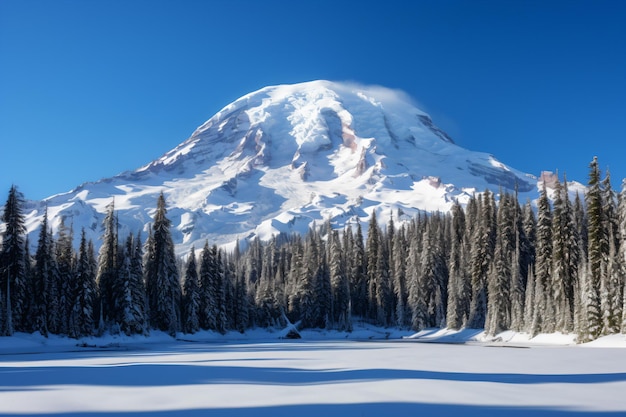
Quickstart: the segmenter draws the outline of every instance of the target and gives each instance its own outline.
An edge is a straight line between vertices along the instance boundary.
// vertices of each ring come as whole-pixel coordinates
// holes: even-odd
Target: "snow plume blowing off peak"
[[[206,240],[222,246],[255,238],[267,239],[279,233],[302,233],[329,220],[336,229],[366,221],[375,210],[383,223],[393,214],[396,219],[409,218],[421,211],[448,211],[455,199],[463,203],[476,191],[518,188],[521,193],[536,191],[536,178],[513,169],[487,154],[462,149],[402,92],[381,87],[323,81],[267,87],[246,95],[225,107],[196,130],[191,137],[158,159],[136,170],[94,183],[86,183],[67,193],[54,196],[35,204],[28,218],[28,232],[35,233],[47,204],[51,224],[56,228],[62,220],[79,230],[83,227],[98,246],[106,205],[114,198],[120,226],[120,235],[148,230],[159,193],[164,192],[178,253],[183,254],[193,245],[200,248]]]

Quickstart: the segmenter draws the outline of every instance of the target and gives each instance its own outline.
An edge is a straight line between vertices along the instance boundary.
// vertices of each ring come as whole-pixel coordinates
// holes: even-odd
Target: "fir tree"
[[[198,273],[195,256],[195,250],[193,247],[190,251],[185,271],[183,305],[184,316],[183,328],[186,333],[196,333],[200,328],[200,298]]]
[[[150,325],[157,329],[168,332],[172,337],[181,327],[181,317],[180,306],[182,295],[173,243],[170,230],[171,222],[166,216],[167,213],[165,199],[162,192],[158,199],[152,230],[152,239],[150,251],[150,270],[146,271],[150,278],[147,280],[147,284],[154,285],[154,288],[147,288],[148,300],[150,312]]]
[[[501,194],[500,204],[497,215],[497,228],[493,262],[488,277],[488,307],[485,328],[487,334],[494,335],[502,331],[509,329],[511,321],[511,284],[513,280],[512,265],[518,262],[515,256],[515,218],[514,205],[510,196]]]
[[[89,253],[90,248],[86,240],[85,231],[83,228],[81,235],[78,258],[76,269],[76,283],[69,323],[69,336],[75,338],[92,335],[95,327],[95,303],[97,296],[96,291],[95,272],[89,260],[94,257],[93,253]]]
[[[600,300],[600,290],[606,268],[606,256],[608,252],[608,240],[606,234],[603,209],[601,183],[597,157],[594,158],[590,165],[588,188],[585,198],[587,210],[588,246],[588,270],[586,286],[587,297],[586,302],[590,304],[584,307],[588,314],[587,321],[589,338],[594,339],[600,335],[603,327]]]
[[[104,230],[102,237],[102,245],[99,252],[98,259],[98,267],[96,279],[98,290],[100,306],[100,313],[105,325],[110,325],[119,318],[119,314],[116,313],[114,288],[117,277],[117,252],[118,248],[117,225],[114,208],[114,200],[107,207],[107,213],[103,222]]]
[[[76,289],[75,264],[76,262],[73,246],[73,231],[71,227],[67,227],[62,217],[58,230],[58,236],[56,246],[56,262],[59,275],[58,290],[59,298],[58,302],[59,306],[60,323],[59,334],[69,334],[68,326],[73,305],[73,300]]]
[[[465,221],[465,215],[459,203],[455,202],[451,210],[451,216],[450,239],[451,245],[448,269],[449,275],[447,313],[447,327],[451,329],[461,329],[466,322],[469,314],[469,297],[470,293],[465,284],[469,281],[465,274],[466,270],[466,266],[464,248],[464,242],[466,226]]]
[[[352,265],[350,273],[351,281],[351,303],[354,314],[362,317],[366,317],[368,304],[367,299],[367,290],[368,292],[367,279],[368,275],[367,270],[367,262],[361,225],[358,222],[356,235],[353,240]]]
[[[2,221],[5,227],[2,236],[2,246],[0,254],[0,291],[3,291],[4,313],[4,322],[0,332],[4,335],[10,335],[15,331],[26,331],[28,327],[27,311],[28,307],[28,287],[25,262],[25,248],[24,237],[26,232],[24,216],[22,210],[24,203],[23,195],[18,191],[16,186],[12,186],[2,214]]]
[[[49,332],[48,324],[49,318],[49,309],[50,303],[49,299],[55,295],[49,292],[50,283],[54,281],[55,268],[53,254],[53,241],[48,225],[47,208],[44,213],[39,235],[37,250],[35,256],[35,267],[33,273],[33,293],[34,297],[33,302],[33,330],[47,337]]]
[[[618,219],[616,203],[616,197],[611,185],[610,174],[608,170],[602,183],[602,198],[603,228],[606,241],[605,266],[600,284],[601,292],[601,308],[603,316],[603,325],[602,334],[608,334],[619,333],[621,326],[623,298],[623,285],[619,264],[619,238]]]
[[[118,276],[119,287],[116,305],[121,314],[119,322],[121,330],[127,335],[138,334],[146,334],[148,325],[146,306],[146,296],[145,287],[143,283],[142,246],[139,235],[136,237],[129,235],[126,242],[122,264]]]
[[[379,257],[379,253],[382,249],[380,236],[381,232],[378,225],[375,211],[373,211],[369,221],[367,241],[366,244],[367,268],[367,306],[366,313],[369,319],[376,319],[378,309],[377,296],[379,280],[381,273],[378,269]]]
[[[531,334],[535,336],[537,331],[544,332],[553,332],[555,329],[555,322],[554,307],[551,298],[552,249],[552,212],[547,194],[545,182],[544,182],[537,205],[537,233],[535,275],[535,301],[533,322]]]
[[[405,235],[405,229],[402,227],[394,236],[392,248],[394,265],[393,272],[393,286],[396,299],[396,318],[397,326],[403,328],[410,325],[410,319],[411,315],[408,303],[408,291],[407,280],[406,261],[408,257],[408,250]]]
[[[495,204],[493,195],[490,191],[486,190],[483,196],[478,198],[478,216],[477,225],[472,236],[472,244],[470,256],[470,269],[472,288],[472,296],[470,314],[468,321],[469,328],[484,328],[487,311],[487,277],[493,258],[493,254],[495,247]]]
[[[569,200],[566,180],[563,186],[557,180],[555,191],[552,231],[553,242],[552,247],[552,290],[556,324],[556,330],[566,333],[573,331],[574,316],[574,291],[578,265],[578,245],[573,216],[573,210]]]
[[[336,230],[330,233],[330,263],[329,268],[332,293],[332,311],[333,327],[342,331],[352,331],[350,300],[350,290],[348,278],[345,272],[341,254],[341,245],[338,233]]]
[[[622,266],[620,270],[624,284],[622,291],[623,293],[622,316],[621,333],[626,333],[626,177],[622,183],[622,188],[619,196],[618,211],[618,232],[620,241],[619,248],[619,260],[618,264]]]

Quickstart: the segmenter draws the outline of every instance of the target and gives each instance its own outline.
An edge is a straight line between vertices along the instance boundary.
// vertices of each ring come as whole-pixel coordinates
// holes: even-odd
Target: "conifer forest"
[[[147,334],[154,328],[174,335],[202,330],[243,332],[252,327],[283,327],[292,322],[300,328],[322,328],[350,331],[354,319],[384,326],[417,329],[436,327],[484,329],[490,336],[508,330],[537,334],[559,332],[577,334],[579,343],[626,331],[626,180],[620,192],[613,190],[608,172],[603,176],[595,158],[590,164],[586,194],[571,196],[565,179],[541,188],[536,204],[519,201],[515,193],[485,191],[472,197],[464,207],[456,202],[448,213],[425,213],[407,222],[391,218],[381,227],[374,211],[365,234],[359,223],[340,231],[326,223],[304,235],[280,235],[267,242],[251,241],[244,250],[225,251],[209,242],[180,259],[175,254],[164,196],[159,197],[149,235],[118,236],[114,203],[109,204],[98,253],[83,231],[74,231],[70,225],[62,224],[54,236],[44,215],[36,245],[27,241],[23,210],[24,198],[15,186],[11,188],[2,215],[0,258],[0,335],[27,332],[64,335],[74,338],[108,333]],[[78,249],[72,244],[75,232],[82,233]]]

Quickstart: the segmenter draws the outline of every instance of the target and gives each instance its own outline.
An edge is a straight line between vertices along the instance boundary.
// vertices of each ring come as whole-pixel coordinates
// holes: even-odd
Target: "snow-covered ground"
[[[359,327],[352,333],[303,332],[303,339],[291,341],[278,339],[280,332],[252,331],[245,335],[229,334],[225,336],[203,333],[174,340],[165,335],[154,334],[149,338],[110,337],[77,341],[20,334],[10,338],[0,338],[0,415],[36,415],[219,416],[326,416],[435,415],[439,416],[498,415],[609,415],[626,414],[626,348],[624,335],[612,336],[587,345],[569,345],[572,340],[565,336],[546,335],[530,340],[522,335],[504,334],[492,339],[477,331],[450,332],[433,330],[414,335],[402,331]]]

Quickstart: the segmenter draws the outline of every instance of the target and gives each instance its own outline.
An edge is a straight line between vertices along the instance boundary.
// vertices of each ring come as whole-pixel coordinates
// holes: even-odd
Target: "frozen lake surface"
[[[312,340],[255,342],[245,340],[228,342],[163,341],[139,344],[130,343],[101,347],[56,346],[51,351],[22,348],[11,351],[0,349],[0,415],[42,415],[97,416],[113,414],[127,416],[324,416],[434,415],[439,416],[513,416],[626,415],[626,349],[571,346],[496,347],[477,344],[419,343],[411,340],[367,341],[344,340],[336,341]]]

